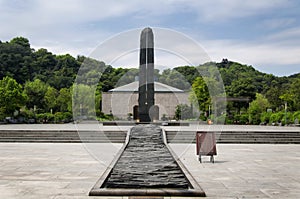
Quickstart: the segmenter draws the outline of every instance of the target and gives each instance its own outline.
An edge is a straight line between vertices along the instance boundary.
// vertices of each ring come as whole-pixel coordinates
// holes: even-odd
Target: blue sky
[[[81,55],[89,56],[100,43],[123,31],[150,26],[171,29],[182,33],[195,40],[207,53],[212,60],[218,62],[225,58],[252,66],[261,71],[279,76],[289,75],[300,72],[300,1],[294,0],[174,0],[158,1],[160,0],[143,1],[137,0],[119,1],[103,0],[99,1],[87,0],[0,0],[0,40],[7,41],[17,36],[23,36],[29,39],[33,49],[45,48],[56,54],[63,54],[68,53],[74,56]],[[128,58],[120,65],[133,65],[137,63]],[[175,66],[182,64],[169,60],[171,65]]]

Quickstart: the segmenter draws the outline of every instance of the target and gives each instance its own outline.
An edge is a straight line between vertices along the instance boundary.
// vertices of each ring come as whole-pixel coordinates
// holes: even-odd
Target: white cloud
[[[244,0],[243,1],[239,0],[213,0],[215,1],[207,0],[200,0],[202,1],[194,0],[181,0],[181,4],[185,6],[189,11],[195,12],[198,16],[200,20],[210,22],[218,22],[227,21],[232,19],[245,17],[250,16],[255,16],[266,13],[266,12],[271,11],[275,8],[283,8],[289,5],[289,1],[283,0],[266,0],[262,1]]]
[[[255,15],[274,8],[284,7],[287,1],[279,0],[266,0],[262,1],[242,0],[217,0],[213,1],[207,0],[200,1],[194,0],[161,1],[157,0],[147,1],[142,2],[137,0],[125,1],[116,1],[104,0],[100,1],[86,0],[62,0],[40,1],[36,0],[24,1],[8,1],[2,0],[0,6],[0,24],[5,27],[14,27],[10,30],[18,29],[27,29],[35,31],[39,28],[46,28],[48,29],[65,26],[69,27],[75,24],[86,23],[91,23],[116,17],[122,17],[143,16],[149,19],[167,15],[173,13],[191,12],[203,20],[213,21],[214,20],[228,20],[234,18]]]
[[[169,29],[153,28],[154,35],[154,39],[156,62],[157,64],[167,66],[190,65],[198,65],[210,61],[209,57],[203,49],[198,43],[183,34]],[[134,29],[114,36],[106,41],[100,45],[95,50],[90,56],[103,61],[114,66],[138,66],[138,62],[139,58],[138,54],[139,50],[139,40],[140,34],[142,29]]]
[[[294,28],[285,29],[281,31],[267,36],[266,39],[267,40],[271,42],[275,42],[288,43],[294,45],[300,45],[300,27],[292,27]],[[295,42],[296,41],[298,42]]]
[[[262,28],[275,29],[280,29],[288,27],[296,23],[296,19],[294,18],[271,18],[273,19],[268,19],[264,20],[261,24]]]
[[[213,60],[220,61],[224,58],[227,58],[231,60],[258,67],[263,65],[270,67],[269,73],[276,72],[271,69],[274,64],[283,66],[288,65],[300,64],[300,56],[299,58],[300,50],[300,46],[285,46],[270,42],[262,43],[255,43],[238,41],[230,40],[219,40],[215,41],[206,41],[204,45],[208,53],[212,58]]]
[[[128,27],[135,27],[129,19],[137,20],[146,24],[155,24],[159,27],[166,16],[180,16],[189,13],[197,19],[189,19],[195,23],[200,21],[208,26],[212,23],[229,23],[233,19],[256,16],[262,14],[273,13],[292,5],[294,1],[282,0],[266,0],[262,1],[242,0],[174,0],[162,1],[158,0],[146,1],[133,0],[125,1],[116,1],[104,0],[100,1],[88,0],[53,0],[49,1],[33,0],[0,0],[0,40],[9,40],[16,36],[23,36],[29,38],[32,45],[36,49],[42,47],[57,54],[71,53],[74,57],[79,54],[88,56],[97,45],[113,35],[117,26],[111,19],[115,19],[120,23],[128,23]],[[231,40],[220,40],[216,38],[202,38],[201,43],[208,53],[212,60],[219,61],[224,57],[247,64],[258,65],[278,63],[283,64],[300,64],[299,55],[300,28],[294,27],[265,37],[255,41]],[[271,17],[263,22],[264,26],[259,28],[277,29],[294,25],[297,20],[291,17],[285,18],[275,18]],[[192,46],[174,38],[174,43],[170,42],[166,45],[182,53],[186,53],[194,60],[198,60],[197,55]],[[183,59],[171,53],[156,54],[160,65],[181,65]],[[114,63],[128,65],[136,65],[135,56],[124,56]],[[174,20],[170,26],[186,29],[186,33],[194,29],[187,26],[185,21],[181,22]],[[106,23],[106,27],[98,27],[99,22]],[[192,34],[200,36],[198,32],[189,32]],[[156,42],[161,44],[164,40]],[[119,52],[123,49],[115,49]]]

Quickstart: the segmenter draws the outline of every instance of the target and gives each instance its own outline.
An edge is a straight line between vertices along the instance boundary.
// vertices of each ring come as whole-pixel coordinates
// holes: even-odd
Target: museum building
[[[129,114],[132,114],[134,120],[138,120],[138,95],[139,81],[134,81],[134,82],[112,89],[107,92],[102,92],[102,112],[106,114],[113,114],[115,118],[123,119],[127,119]],[[160,120],[164,115],[168,118],[174,118],[175,114],[176,106],[180,104],[190,104],[188,97],[189,97],[189,93],[162,83],[154,81],[154,97],[155,103],[154,107],[149,108],[154,112],[153,120]]]

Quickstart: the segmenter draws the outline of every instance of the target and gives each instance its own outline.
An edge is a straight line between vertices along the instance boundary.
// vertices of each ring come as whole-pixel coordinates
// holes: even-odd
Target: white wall
[[[133,107],[138,104],[138,93],[122,92],[102,92],[102,112],[106,114],[110,114],[111,113],[115,116],[122,119],[126,119],[129,113],[133,113]],[[155,93],[155,103],[159,108],[159,118],[161,118],[165,113],[167,117],[173,118],[175,113],[175,109],[178,104],[190,104],[188,97],[189,93]]]

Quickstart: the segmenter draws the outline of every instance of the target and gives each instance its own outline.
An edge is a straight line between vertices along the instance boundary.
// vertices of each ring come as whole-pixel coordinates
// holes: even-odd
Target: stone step
[[[2,130],[0,133],[0,142],[57,142],[88,142],[107,143],[111,142],[116,143],[124,143],[125,139],[126,139],[127,131],[104,131],[106,132],[100,131],[73,131],[41,130]]]
[[[21,143],[19,142],[26,143],[124,143],[124,140],[108,140],[110,141],[104,140],[72,140],[68,139],[52,140],[46,139],[48,140],[42,139],[31,140],[25,139],[20,140],[12,139],[1,139],[0,142],[6,142],[17,143],[15,142]]]
[[[270,142],[287,143],[292,143],[300,142],[300,140],[299,139],[289,138],[279,138],[261,139],[256,139],[258,138],[250,139],[233,139],[227,138],[229,139],[216,139],[217,142],[220,143],[230,142],[231,143],[255,142],[266,142],[264,143]],[[168,143],[194,143],[197,141],[193,140],[180,140],[174,139],[176,140],[170,140],[172,141]]]
[[[125,142],[127,131],[80,131],[78,134],[78,131],[50,130],[0,130],[0,142],[82,142],[80,141],[89,142],[93,142],[106,143],[110,142],[117,143],[123,143]],[[229,131],[225,131],[221,133],[216,133],[217,142],[220,143],[300,143],[300,132],[266,132],[264,131],[260,132],[236,131],[238,132]],[[195,143],[195,137],[196,133],[193,131],[168,131],[166,132],[168,143]]]
[[[292,143],[296,144],[300,143],[300,131],[298,132],[279,132],[281,131],[275,132],[269,132],[263,131],[259,132],[257,131],[253,132],[241,131],[234,132],[230,131],[225,131],[221,133],[216,133],[217,142],[220,143],[284,143],[284,144],[288,143]],[[169,143],[195,143],[196,141],[195,137],[196,133],[193,131],[178,131],[180,132],[172,131],[168,131],[167,133],[166,131],[167,137],[167,139]]]
[[[291,135],[300,136],[300,129],[299,132],[266,132],[262,131],[260,132],[241,132],[224,131],[220,133],[221,132],[216,132],[216,134],[223,135],[245,135],[249,134],[254,135]],[[195,135],[196,133],[197,132],[187,131],[167,131],[167,132],[169,136],[174,135]]]
[[[298,140],[217,140],[217,143],[230,144],[300,144],[300,141]]]

